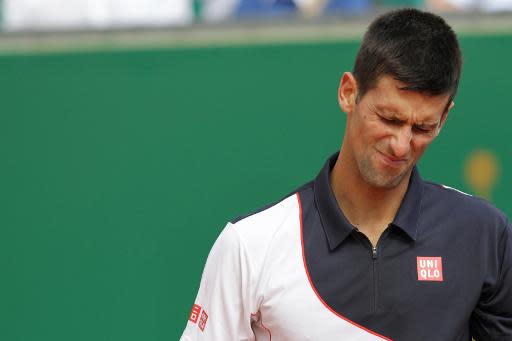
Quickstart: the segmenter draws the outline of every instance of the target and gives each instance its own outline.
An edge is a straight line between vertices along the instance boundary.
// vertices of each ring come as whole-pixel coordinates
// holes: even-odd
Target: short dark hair
[[[389,75],[407,85],[402,89],[423,92],[430,95],[450,94],[450,102],[455,96],[458,87],[462,66],[462,56],[456,35],[450,26],[440,17],[434,14],[414,9],[401,9],[386,13],[373,21],[365,34],[356,58],[353,74],[358,84],[358,98],[362,98],[366,92],[376,85],[377,80],[383,75]]]

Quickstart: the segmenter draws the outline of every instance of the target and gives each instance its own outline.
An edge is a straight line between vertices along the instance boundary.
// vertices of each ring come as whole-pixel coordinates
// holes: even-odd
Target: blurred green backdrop
[[[209,250],[219,232],[228,220],[284,195],[315,176],[327,156],[339,147],[344,129],[344,114],[337,108],[337,87],[342,71],[350,70],[359,43],[349,41],[335,43],[279,44],[193,49],[160,49],[137,51],[99,51],[38,55],[9,55],[0,57],[1,93],[0,138],[1,171],[0,214],[0,341],[178,340],[184,327],[197,290],[202,268]],[[423,177],[488,197],[507,213],[512,214],[510,170],[512,166],[510,95],[512,35],[461,37],[465,58],[464,74],[456,104],[441,135],[426,154],[420,166]]]

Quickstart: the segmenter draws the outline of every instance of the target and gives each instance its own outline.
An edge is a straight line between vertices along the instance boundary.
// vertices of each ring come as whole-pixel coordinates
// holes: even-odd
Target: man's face
[[[428,146],[438,134],[453,104],[451,103],[447,111],[448,95],[432,96],[409,90],[400,90],[406,85],[388,76],[380,77],[375,87],[367,92],[363,97],[356,101],[357,93],[357,86],[352,74],[346,73],[340,87],[340,103],[343,109],[347,114],[347,128],[345,135],[343,147],[356,166],[361,178],[368,184],[374,187],[385,188],[393,188],[402,182],[409,174]]]

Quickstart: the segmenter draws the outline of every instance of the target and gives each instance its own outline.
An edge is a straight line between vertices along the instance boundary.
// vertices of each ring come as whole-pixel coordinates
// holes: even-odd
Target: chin
[[[404,176],[399,176],[401,177],[398,177],[383,179],[380,182],[378,187],[387,189],[391,189],[396,187],[400,184],[402,183]]]
[[[376,162],[375,163],[369,158],[361,158],[358,163],[359,172],[363,180],[372,187],[384,189],[391,189],[396,187],[401,184],[404,179],[410,172],[412,168],[412,165],[408,165],[401,169],[387,167]]]
[[[369,172],[362,172],[362,174],[364,181],[373,187],[385,189],[392,189],[396,187],[401,184],[408,173],[408,169],[398,174],[388,175],[374,170]]]

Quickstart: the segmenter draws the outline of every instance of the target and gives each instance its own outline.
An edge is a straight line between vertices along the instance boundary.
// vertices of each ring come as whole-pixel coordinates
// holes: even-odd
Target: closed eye
[[[414,128],[417,132],[422,133],[426,133],[426,134],[430,133],[434,130],[435,126],[414,126]]]
[[[393,118],[389,118],[379,115],[379,117],[381,120],[383,122],[387,124],[394,125],[402,125],[403,123],[403,121]]]

